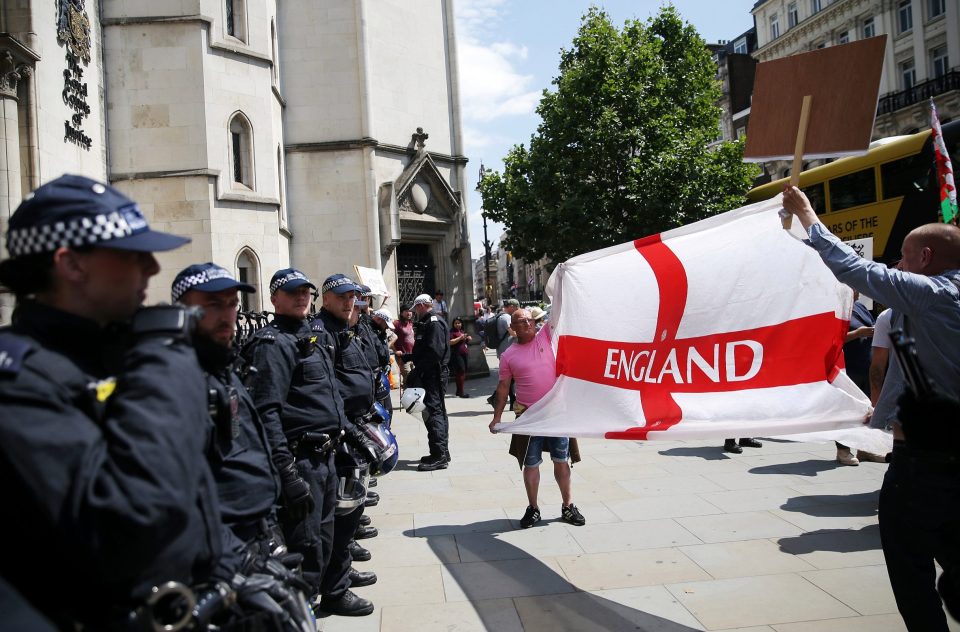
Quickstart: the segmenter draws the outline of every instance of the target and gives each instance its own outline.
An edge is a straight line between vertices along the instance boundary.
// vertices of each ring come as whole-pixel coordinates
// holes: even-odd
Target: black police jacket
[[[4,490],[0,521],[0,539],[5,545],[0,560],[0,573],[42,611],[62,621],[74,619],[93,621],[112,609],[143,601],[152,587],[172,579],[187,584],[210,579],[221,554],[221,522],[213,479],[203,455],[208,417],[205,381],[193,349],[183,342],[157,338],[142,340],[131,346],[118,344],[119,334],[111,334],[93,322],[28,300],[16,309],[13,326],[0,334],[0,476]],[[116,367],[109,358],[119,358]]]
[[[212,439],[207,451],[209,461],[216,482],[222,517],[227,526],[248,526],[270,515],[280,493],[278,474],[272,462],[269,444],[263,424],[252,400],[234,370],[234,353],[210,340],[196,346],[202,369],[206,370]]]
[[[354,328],[361,340],[367,362],[372,368],[374,379],[375,397],[379,401],[390,392],[383,384],[381,377],[385,371],[389,370],[390,352],[385,339],[381,335],[379,328],[373,324],[369,315],[363,313]]]
[[[256,372],[249,381],[250,394],[264,425],[275,465],[281,470],[294,461],[288,442],[297,440],[304,432],[312,431],[336,434],[350,427],[344,415],[344,407],[333,362],[333,344],[322,329],[316,332],[312,331],[305,320],[278,315],[269,325],[257,331],[242,352],[244,358]]]
[[[321,309],[317,318],[313,321],[312,326],[320,326],[329,333],[334,346],[336,374],[344,404],[344,410],[350,419],[354,419],[369,412],[375,400],[374,382],[376,367],[371,365],[365,349],[362,335],[325,309]]]
[[[411,359],[416,370],[422,374],[435,370],[441,369],[449,363],[450,354],[449,335],[449,326],[441,317],[432,312],[425,315],[415,326],[415,342]]]

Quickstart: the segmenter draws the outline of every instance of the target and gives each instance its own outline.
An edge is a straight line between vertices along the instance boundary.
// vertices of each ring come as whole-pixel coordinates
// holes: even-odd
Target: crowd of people
[[[35,190],[11,215],[0,279],[18,297],[11,327],[0,330],[0,462],[9,498],[1,527],[12,546],[0,559],[0,596],[5,622],[15,629],[126,630],[316,630],[315,615],[364,616],[375,606],[352,590],[376,583],[376,574],[353,566],[372,557],[357,541],[378,535],[364,509],[380,501],[372,486],[398,463],[398,446],[390,428],[392,412],[388,379],[391,342],[397,349],[408,385],[403,402],[407,412],[423,411],[431,448],[418,469],[440,469],[450,463],[443,393],[451,344],[449,329],[426,294],[415,300],[395,323],[387,309],[371,310],[370,289],[341,274],[330,275],[319,287],[296,268],[277,270],[268,286],[274,317],[239,349],[234,340],[240,295],[256,291],[213,262],[190,265],[175,276],[168,304],[142,308],[148,280],[160,270],[153,253],[178,248],[189,240],[150,229],[135,202],[107,184],[79,176],[63,176]],[[321,301],[319,312],[312,313],[315,294]]]

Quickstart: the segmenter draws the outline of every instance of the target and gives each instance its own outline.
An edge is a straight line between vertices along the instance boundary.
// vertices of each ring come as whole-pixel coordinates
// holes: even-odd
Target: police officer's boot
[[[449,458],[445,455],[431,456],[426,461],[422,461],[418,467],[418,471],[433,471],[447,468],[449,464]]]
[[[372,556],[369,550],[366,549],[353,540],[347,547],[353,561],[369,561]]]
[[[371,520],[370,516],[365,514],[366,515],[362,515],[359,521],[359,524],[363,526],[367,526],[371,524]]]
[[[368,526],[360,525],[356,530],[354,535],[354,539],[357,540],[372,538],[376,537],[378,534],[378,530],[372,526]]]
[[[372,602],[357,595],[348,589],[343,595],[337,598],[332,598],[327,595],[323,596],[319,605],[319,609],[323,612],[343,616],[363,616],[371,614],[374,610],[374,606]]]
[[[350,587],[360,587],[372,585],[377,582],[377,576],[373,571],[362,572],[352,568],[349,571]]]

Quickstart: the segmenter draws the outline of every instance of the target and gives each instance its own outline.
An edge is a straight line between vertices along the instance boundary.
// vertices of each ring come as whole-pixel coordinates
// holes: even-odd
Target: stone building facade
[[[395,311],[400,301],[422,292],[445,291],[452,315],[472,315],[473,274],[466,223],[465,164],[461,139],[453,0],[317,0],[306,4],[263,0],[54,0],[56,11],[40,0],[4,0],[0,7],[0,229],[27,191],[68,171],[107,180],[137,200],[152,226],[191,237],[191,245],[159,257],[163,272],[152,282],[148,302],[165,300],[173,274],[189,263],[213,260],[262,290],[248,299],[250,310],[271,309],[265,289],[274,270],[293,264],[318,281],[335,272],[354,274],[354,265],[381,270],[391,295],[386,304]],[[0,320],[9,318],[12,297],[0,294]]]
[[[881,35],[887,37],[877,116],[873,133],[873,139],[916,132],[930,125],[928,99],[934,98],[942,123],[960,117],[960,0],[759,0],[752,9],[757,35],[757,48],[753,57],[762,62],[824,47]],[[783,162],[771,167],[771,174],[775,179],[788,175],[789,164]]]

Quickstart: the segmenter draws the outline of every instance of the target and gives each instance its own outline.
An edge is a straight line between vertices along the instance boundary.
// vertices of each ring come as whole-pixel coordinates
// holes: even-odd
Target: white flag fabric
[[[558,380],[551,390],[515,422],[500,424],[497,431],[547,436],[601,437],[632,440],[716,438],[784,435],[860,426],[871,411],[869,401],[844,373],[842,347],[853,303],[852,291],[834,278],[815,251],[800,241],[805,235],[796,222],[792,232],[783,230],[777,211],[783,207],[780,196],[664,233],[573,258],[557,267],[546,288],[552,299],[551,321]]]

